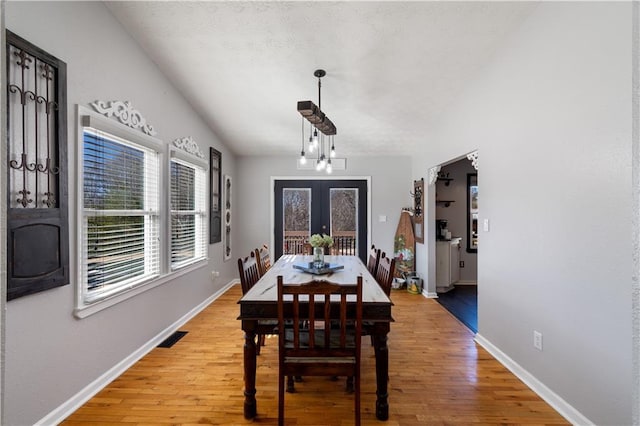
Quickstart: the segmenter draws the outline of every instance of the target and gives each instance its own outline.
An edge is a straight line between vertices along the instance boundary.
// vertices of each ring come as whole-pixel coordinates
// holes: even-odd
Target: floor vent
[[[188,333],[185,331],[176,331],[166,339],[157,346],[157,347],[162,348],[169,348],[171,347],[177,342],[185,335]]]

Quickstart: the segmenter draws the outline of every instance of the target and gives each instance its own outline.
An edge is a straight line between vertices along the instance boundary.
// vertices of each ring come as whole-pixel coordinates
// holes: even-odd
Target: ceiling
[[[295,108],[298,100],[310,100],[317,104],[318,90],[313,71],[321,67],[328,73],[322,80],[322,109],[337,127],[336,148],[339,157],[360,156],[409,155],[415,147],[429,142],[426,137],[429,128],[465,88],[477,72],[506,41],[511,31],[522,23],[535,4],[527,2],[467,2],[445,1],[417,2],[254,2],[118,1],[105,3],[114,15],[226,145],[237,155],[298,155],[300,151],[302,118]]]

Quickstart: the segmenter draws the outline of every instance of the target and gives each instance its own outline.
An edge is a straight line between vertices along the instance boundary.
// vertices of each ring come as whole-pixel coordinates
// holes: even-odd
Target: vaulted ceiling
[[[299,155],[301,142],[301,116],[296,110],[297,100],[310,100],[317,104],[318,90],[313,71],[321,67],[328,73],[322,80],[322,109],[337,127],[336,148],[341,155],[409,155],[416,146],[428,143],[428,129],[474,78],[476,74],[508,40],[510,32],[522,24],[536,3],[524,2],[439,1],[411,2],[261,2],[119,1],[105,3],[125,29],[141,46],[220,138],[238,155]]]

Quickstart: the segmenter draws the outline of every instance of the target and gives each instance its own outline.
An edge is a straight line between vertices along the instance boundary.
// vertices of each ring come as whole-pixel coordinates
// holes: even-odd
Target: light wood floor
[[[375,419],[375,390],[374,355],[367,339],[363,345],[362,388],[362,421],[366,425],[528,424],[547,425],[568,424],[562,417],[473,341],[473,334],[435,301],[400,290],[392,292],[394,322],[389,335],[390,417],[386,423]],[[258,359],[257,384],[258,417],[251,422],[243,418],[243,334],[236,319],[239,312],[237,302],[241,296],[240,286],[236,285],[183,327],[189,333],[171,348],[156,348],[73,414],[62,424],[67,426],[124,424],[137,425],[186,425],[193,424],[241,425],[255,423],[277,425],[277,337],[269,339]],[[321,377],[311,377],[296,385],[297,393],[285,395],[286,425],[353,425],[353,398],[344,392],[344,380],[334,381]]]

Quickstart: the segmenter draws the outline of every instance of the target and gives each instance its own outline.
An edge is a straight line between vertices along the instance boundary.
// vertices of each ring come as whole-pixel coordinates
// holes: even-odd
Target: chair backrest
[[[278,326],[280,337],[280,359],[283,363],[286,357],[309,358],[336,357],[355,357],[359,366],[362,327],[362,277],[358,276],[356,285],[337,284],[322,280],[309,282],[305,284],[285,284],[282,276],[278,276]],[[347,295],[355,295],[355,299],[347,303]],[[335,371],[320,371],[326,375],[334,375]],[[324,361],[318,360],[327,370],[331,370]],[[291,339],[286,339],[287,332],[291,335]]]
[[[307,242],[303,243],[303,252],[302,254],[308,255],[312,255],[313,253],[313,248],[311,244]]]
[[[310,243],[306,242],[303,245],[303,253],[301,254],[309,255],[313,255],[314,248]],[[323,251],[325,255],[335,255],[340,254],[335,250],[335,246],[331,246],[333,247],[323,247]]]
[[[380,260],[381,250],[375,248],[375,245],[372,245],[369,256],[367,266],[367,268],[371,274],[375,277],[376,277],[378,265]]]
[[[394,276],[395,272],[395,258],[386,257],[386,253],[381,253],[375,277],[378,283],[384,291],[387,296],[389,296],[391,289]]]
[[[251,252],[250,256],[243,258],[238,258],[238,267],[241,283],[243,295],[247,293],[260,278],[259,270],[255,252]]]
[[[260,277],[264,276],[264,275],[271,267],[270,253],[269,252],[268,247],[265,243],[262,247],[255,249],[255,255],[257,260]]]

